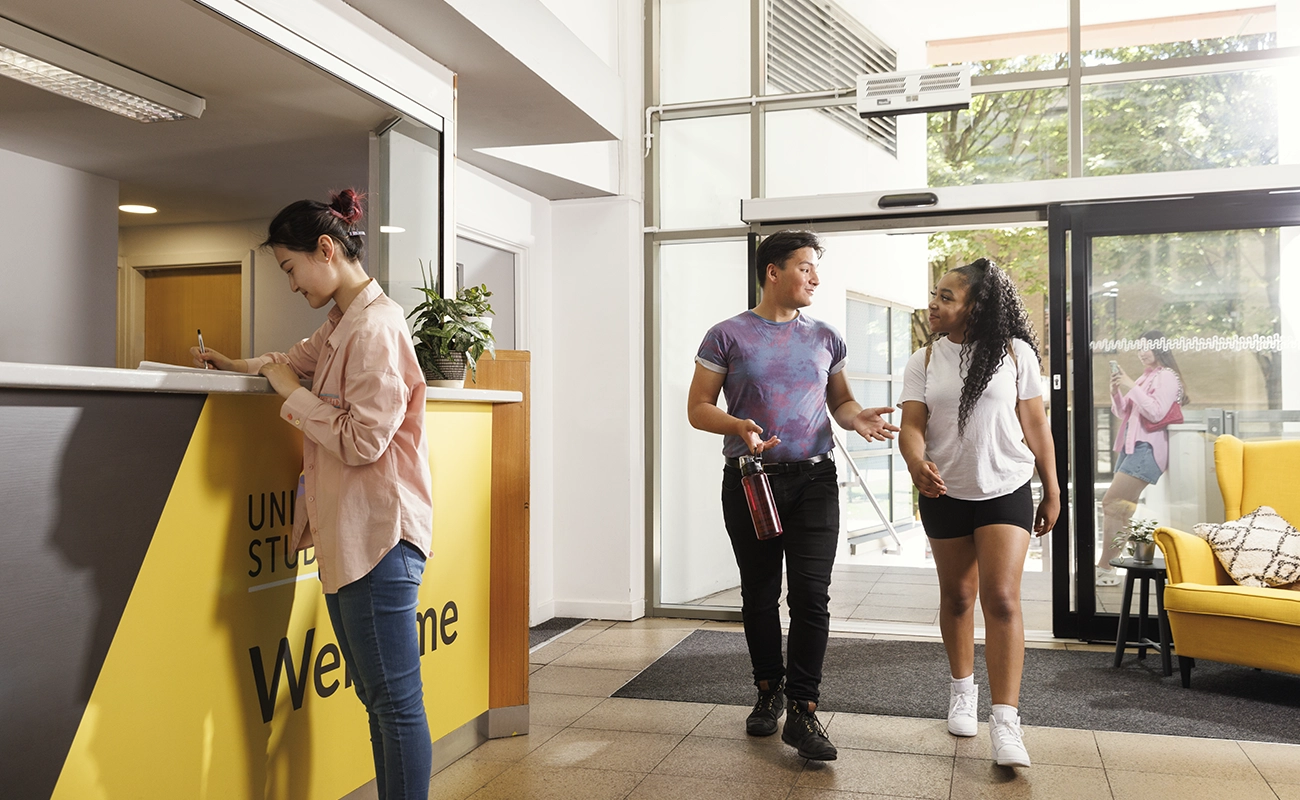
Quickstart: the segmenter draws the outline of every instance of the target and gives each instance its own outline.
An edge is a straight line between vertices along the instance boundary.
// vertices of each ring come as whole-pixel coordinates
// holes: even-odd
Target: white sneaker
[[[1030,760],[1024,744],[1018,715],[1000,722],[994,714],[990,716],[990,735],[994,760],[999,766],[1016,767],[1030,767]]]
[[[948,715],[948,731],[953,735],[961,737],[974,737],[978,731],[977,705],[978,697],[978,685],[973,685],[969,691],[960,692],[953,688],[950,692],[950,701]]]

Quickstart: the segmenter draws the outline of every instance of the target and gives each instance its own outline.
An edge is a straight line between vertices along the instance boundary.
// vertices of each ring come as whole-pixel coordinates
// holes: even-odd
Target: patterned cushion
[[[1268,506],[1261,506],[1238,519],[1221,524],[1201,523],[1194,526],[1193,531],[1208,542],[1227,573],[1240,585],[1256,587],[1280,587],[1300,581],[1300,532]]]

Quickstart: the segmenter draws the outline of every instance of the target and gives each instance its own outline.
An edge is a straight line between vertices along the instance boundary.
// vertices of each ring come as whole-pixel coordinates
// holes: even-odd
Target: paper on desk
[[[218,370],[199,367],[192,367],[152,361],[141,361],[137,369],[144,370],[157,370],[170,371],[193,372],[203,372],[214,373]],[[225,373],[228,374],[239,374],[237,373]]]

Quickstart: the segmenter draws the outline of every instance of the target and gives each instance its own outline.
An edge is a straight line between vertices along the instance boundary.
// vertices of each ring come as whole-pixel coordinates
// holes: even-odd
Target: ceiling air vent
[[[970,66],[936,68],[919,71],[860,75],[857,80],[857,108],[859,116],[866,118],[890,117],[900,114],[938,111],[969,108],[971,100]]]

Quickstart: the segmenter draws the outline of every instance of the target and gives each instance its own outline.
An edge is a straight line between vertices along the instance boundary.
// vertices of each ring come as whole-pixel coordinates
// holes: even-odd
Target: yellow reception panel
[[[335,800],[375,777],[365,714],[345,674],[316,573],[313,551],[285,553],[301,456],[299,434],[278,418],[279,397],[211,395],[206,402],[54,792],[60,800],[139,798],[290,798]],[[433,558],[428,562],[420,595],[422,667],[432,739],[436,740],[488,710],[491,405],[430,402],[427,416],[434,503]]]

